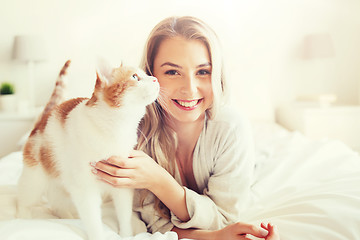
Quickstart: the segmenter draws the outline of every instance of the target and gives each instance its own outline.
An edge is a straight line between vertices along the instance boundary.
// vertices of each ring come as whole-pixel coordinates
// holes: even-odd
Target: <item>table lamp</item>
[[[28,80],[27,78],[29,88],[27,92],[28,93],[27,98],[28,96],[29,105],[30,109],[35,107],[34,83],[34,63],[46,60],[47,54],[44,40],[40,36],[36,35],[19,35],[14,37],[13,54],[13,59],[23,62],[27,63],[28,73]]]

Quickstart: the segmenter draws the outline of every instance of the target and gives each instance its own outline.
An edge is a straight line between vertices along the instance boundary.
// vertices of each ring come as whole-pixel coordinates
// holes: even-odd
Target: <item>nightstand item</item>
[[[355,150],[360,152],[360,106],[356,105],[350,106],[342,105],[326,106],[326,107],[314,104],[296,103],[285,105],[277,109],[276,114],[276,121],[281,125],[290,130],[296,130],[313,139],[323,139],[321,138],[337,139],[342,141]]]

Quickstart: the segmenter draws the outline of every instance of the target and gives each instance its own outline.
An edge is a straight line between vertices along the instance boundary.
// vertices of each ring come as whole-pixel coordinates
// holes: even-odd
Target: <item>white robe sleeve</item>
[[[148,232],[152,233],[159,232],[164,234],[165,233],[169,231],[171,231],[174,226],[168,218],[163,218],[155,209],[154,203],[155,197],[152,193],[146,190],[137,190],[135,191],[134,200],[134,204],[133,208],[134,212],[138,214],[139,219],[145,223]],[[141,201],[141,192],[147,192],[145,200],[144,201],[142,205]]]
[[[206,141],[199,146],[204,150],[212,152],[212,159],[206,159],[213,165],[206,185],[202,192],[204,194],[199,194],[189,189],[185,188],[186,192],[186,202],[190,218],[188,222],[181,222],[173,213],[171,221],[176,227],[183,228],[196,228],[214,230],[222,228],[229,224],[240,220],[241,211],[245,209],[250,202],[251,194],[250,187],[254,169],[254,152],[253,141],[250,126],[247,122],[241,121],[239,125],[232,125],[222,124],[220,128],[216,126],[210,130],[215,132],[209,136],[212,141]],[[197,177],[206,175],[206,168],[202,167],[193,174]]]

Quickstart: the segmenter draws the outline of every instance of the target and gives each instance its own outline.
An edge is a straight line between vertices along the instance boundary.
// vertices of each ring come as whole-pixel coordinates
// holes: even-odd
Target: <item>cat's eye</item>
[[[132,75],[132,78],[137,81],[141,80],[140,79],[139,77],[136,73]]]

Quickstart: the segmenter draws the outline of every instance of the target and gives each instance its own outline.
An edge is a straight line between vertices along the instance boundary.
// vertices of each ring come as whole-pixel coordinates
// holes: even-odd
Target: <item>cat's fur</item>
[[[156,100],[159,92],[159,85],[156,78],[147,76],[142,70],[123,66],[114,69],[104,66],[97,74],[95,89],[91,98],[76,98],[61,103],[64,85],[63,80],[70,62],[68,61],[60,72],[53,95],[30,135],[23,149],[24,167],[18,186],[18,217],[31,218],[30,208],[39,202],[44,194],[48,200],[54,213],[63,218],[71,216],[70,204],[65,203],[67,199],[71,199],[87,231],[90,240],[101,240],[103,235],[101,215],[102,194],[107,193],[112,196],[118,218],[121,237],[133,235],[131,224],[133,190],[115,188],[98,180],[95,175],[91,173],[90,163],[99,161],[114,156],[128,157],[137,140],[137,129],[139,122],[145,113],[145,106]]]

